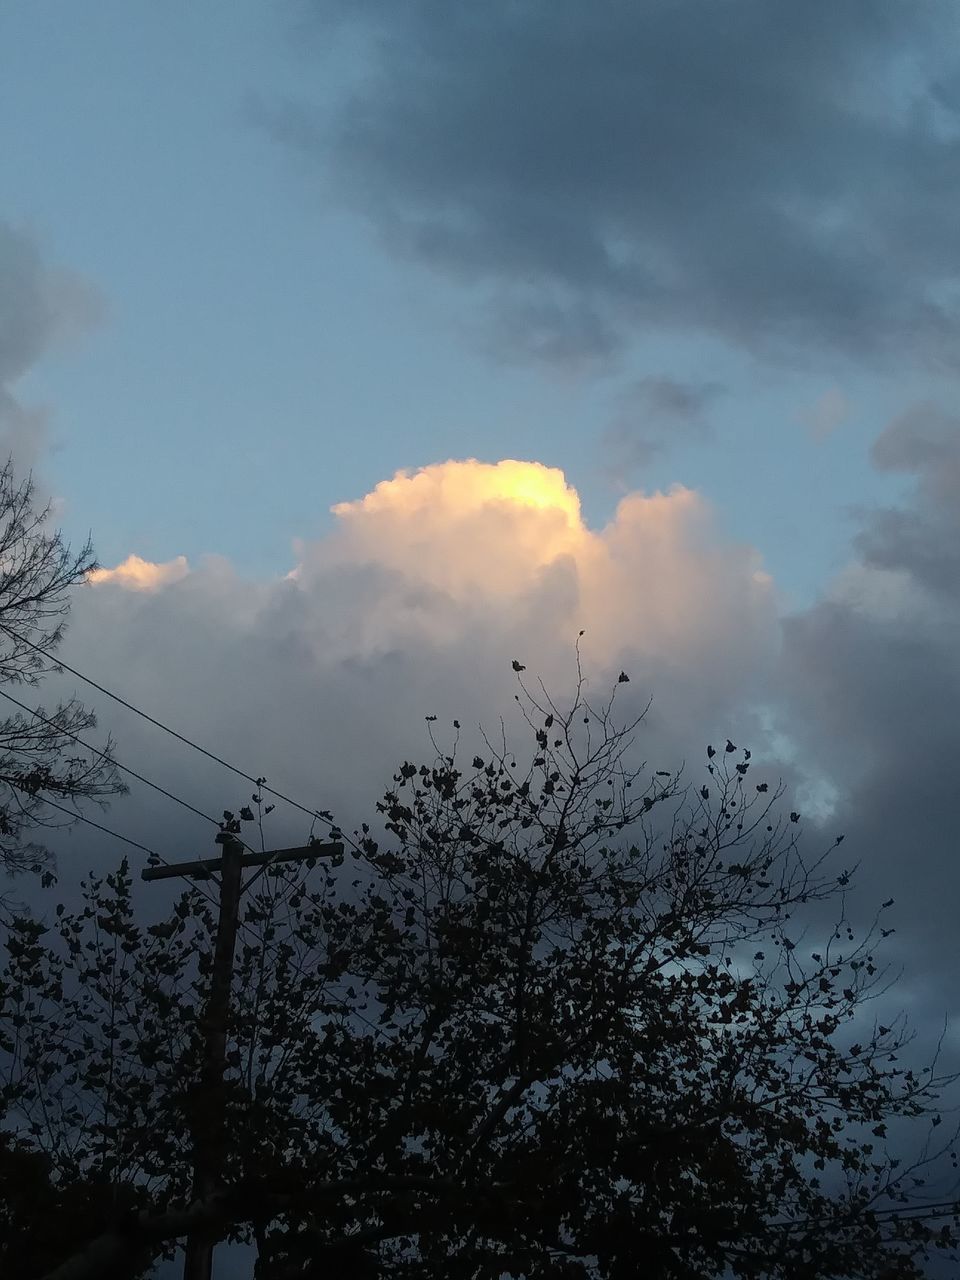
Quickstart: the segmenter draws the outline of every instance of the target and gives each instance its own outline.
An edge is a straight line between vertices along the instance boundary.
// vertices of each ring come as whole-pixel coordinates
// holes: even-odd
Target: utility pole
[[[140,875],[145,882],[181,876],[205,879],[220,872],[219,908],[210,988],[202,1022],[204,1038],[203,1059],[192,1124],[194,1154],[193,1199],[205,1200],[219,1189],[226,1146],[224,1092],[223,1088],[226,1065],[226,1039],[236,938],[239,925],[239,903],[243,891],[242,874],[246,867],[343,855],[343,846],[340,842],[320,843],[262,853],[244,852],[245,846],[235,833],[223,830],[215,839],[222,847],[222,857],[144,869]],[[188,1236],[185,1253],[183,1280],[211,1280],[213,1252],[217,1239],[217,1232],[197,1231]]]

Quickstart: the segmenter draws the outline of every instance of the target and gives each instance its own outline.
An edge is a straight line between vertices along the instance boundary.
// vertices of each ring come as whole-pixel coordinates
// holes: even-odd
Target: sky
[[[293,794],[352,818],[363,813],[399,759],[427,751],[423,716],[511,724],[513,659],[569,690],[577,630],[595,689],[627,668],[636,705],[654,697],[641,746],[652,763],[699,762],[704,744],[728,733],[801,800],[813,842],[842,830],[860,873],[862,911],[893,895],[898,916],[890,951],[919,1030],[930,1035],[955,1016],[957,726],[960,722],[960,65],[957,6],[932,0],[607,0],[490,0],[481,6],[426,0],[233,0],[229,6],[153,0],[6,0],[0,15],[0,433],[20,467],[31,467],[69,538],[93,536],[104,571],[77,594],[63,658],[180,730]],[[88,690],[123,759],[212,811],[240,802],[235,780]],[[210,838],[193,819],[136,789],[109,811],[114,826],[172,856]],[[60,840],[63,875],[118,853],[82,830]],[[302,836],[295,813],[277,811],[277,842]]]
[[[23,399],[48,411],[49,472],[71,529],[95,526],[101,558],[226,555],[260,573],[289,567],[291,541],[329,529],[329,509],[401,469],[466,456],[538,458],[572,476],[593,525],[605,523],[625,489],[685,483],[709,495],[731,535],[758,545],[789,598],[809,602],[825,575],[842,565],[850,505],[897,491],[869,462],[869,444],[895,412],[926,396],[949,396],[953,360],[941,296],[949,295],[951,68],[941,64],[951,7],[889,4],[735,5],[737,20],[703,22],[696,5],[609,5],[589,19],[582,4],[470,6],[338,4],[241,0],[229,7],[113,0],[90,6],[11,2],[0,13],[3,218],[74,284],[69,329],[20,372]]]

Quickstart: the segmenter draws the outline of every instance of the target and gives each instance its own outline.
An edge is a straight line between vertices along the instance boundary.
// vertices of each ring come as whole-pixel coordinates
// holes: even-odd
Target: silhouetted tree
[[[902,1062],[905,1027],[872,1022],[867,1002],[885,988],[872,945],[841,918],[818,948],[804,941],[798,912],[842,894],[850,872],[800,850],[796,814],[779,816],[780,790],[750,779],[750,753],[730,743],[709,755],[702,785],[629,764],[640,718],[618,726],[613,704],[590,706],[581,686],[565,708],[521,685],[518,697],[533,740],[527,757],[491,743],[465,767],[455,738],[427,765],[402,764],[380,806],[385,838],[363,826],[353,842],[353,870],[271,868],[244,898],[224,1099],[228,1118],[222,1193],[190,1206],[190,1120],[201,1042],[198,1010],[210,964],[211,910],[200,885],[182,895],[168,919],[146,928],[136,922],[128,867],[90,885],[80,911],[59,911],[52,927],[20,917],[10,935],[0,1017],[9,1126],[48,1161],[50,1180],[72,1186],[101,1182],[125,1195],[109,1230],[63,1233],[61,1280],[134,1272],[146,1256],[168,1256],[192,1224],[257,1243],[260,1280],[338,1275],[549,1280],[636,1277],[670,1280],[920,1276],[926,1255],[955,1248],[954,1223],[910,1208],[953,1141],[937,1146],[940,1075]],[[916,1161],[888,1151],[888,1128],[923,1129]]]
[[[49,853],[37,836],[37,828],[66,825],[71,817],[44,803],[46,796],[68,809],[85,800],[100,801],[123,790],[112,758],[109,740],[104,749],[89,750],[78,745],[77,737],[97,724],[94,716],[74,697],[34,716],[19,709],[0,721],[0,869],[12,875],[29,869],[40,871],[49,864]],[[83,582],[96,565],[89,540],[76,554],[50,524],[50,509],[37,504],[33,479],[17,480],[10,460],[0,470],[0,685],[35,686],[56,661],[49,656],[62,639],[71,588]]]
[[[22,1277],[41,1275],[63,1259],[65,1244],[116,1228],[143,1198],[137,1186],[112,1184],[100,1178],[71,1180],[51,1176],[51,1161],[31,1142],[0,1131],[0,1262],[3,1276]],[[126,1258],[120,1275],[144,1275],[152,1266],[152,1254],[145,1249],[138,1264],[135,1253]],[[102,1272],[105,1280],[110,1272]]]

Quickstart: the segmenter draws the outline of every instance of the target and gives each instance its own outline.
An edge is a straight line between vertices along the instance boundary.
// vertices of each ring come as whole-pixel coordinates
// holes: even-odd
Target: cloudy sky
[[[812,839],[844,830],[851,861],[860,861],[862,906],[897,897],[893,960],[906,968],[904,992],[927,1030],[958,1006],[953,973],[959,881],[956,808],[960,694],[960,10],[931,0],[607,0],[489,0],[478,6],[439,0],[233,0],[229,6],[153,0],[11,0],[0,12],[0,420],[6,448],[36,473],[71,538],[92,530],[105,573],[78,594],[64,658],[220,753],[314,804],[357,815],[398,758],[425,751],[423,715],[489,722],[512,707],[511,658],[569,689],[578,629],[593,688],[627,667],[635,706],[654,696],[641,747],[652,764],[699,761],[705,742],[729,733],[801,796]],[[232,779],[98,697],[93,699],[123,758],[212,812],[244,798]],[[112,807],[109,822],[173,857],[210,839],[202,824],[137,791]],[[64,867],[108,854],[82,833],[62,842]],[[296,814],[277,812],[277,840],[301,837]]]

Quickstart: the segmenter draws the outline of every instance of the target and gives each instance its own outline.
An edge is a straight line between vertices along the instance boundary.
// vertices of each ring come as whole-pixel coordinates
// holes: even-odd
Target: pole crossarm
[[[223,1092],[232,977],[241,898],[244,891],[242,869],[282,862],[308,862],[320,858],[342,858],[345,849],[341,842],[312,842],[308,845],[257,853],[249,851],[236,833],[222,830],[216,839],[223,851],[223,856],[143,869],[140,875],[145,882],[177,877],[205,878],[220,872],[219,905],[209,992],[201,1023],[204,1034],[204,1052],[197,1093],[204,1103],[191,1123],[194,1197],[199,1201],[208,1201],[220,1191],[226,1150],[226,1118]],[[213,1251],[222,1233],[214,1223],[198,1223],[188,1232],[184,1256],[183,1280],[212,1280]]]
[[[260,866],[282,862],[301,861],[313,858],[327,858],[344,856],[344,845],[338,842],[326,842],[312,845],[282,849],[263,853],[248,853],[241,855],[241,867]],[[145,881],[152,881],[183,876],[201,879],[209,878],[211,874],[222,871],[223,858],[212,858],[142,869],[141,878]]]

